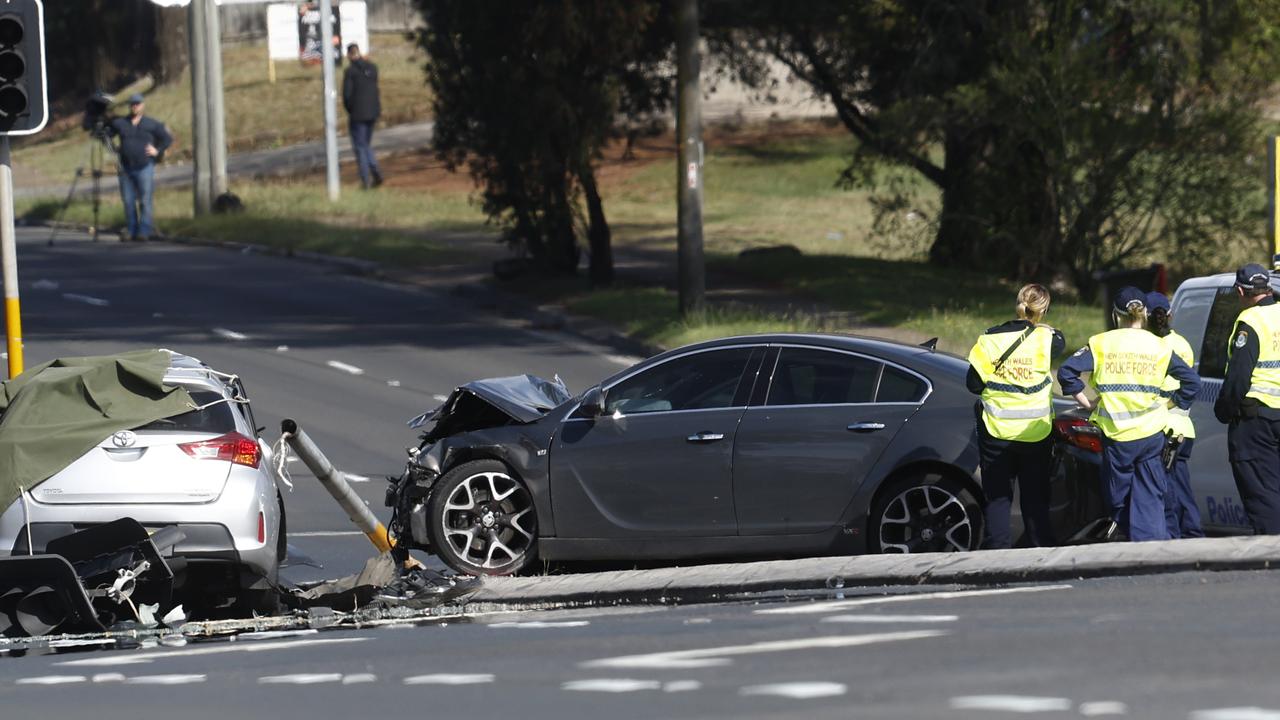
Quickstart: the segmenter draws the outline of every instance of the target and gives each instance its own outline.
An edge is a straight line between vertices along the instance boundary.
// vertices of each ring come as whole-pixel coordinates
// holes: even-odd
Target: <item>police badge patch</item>
[[[1247,332],[1242,330],[1238,334],[1234,342],[1234,346],[1237,348],[1242,348],[1246,345],[1247,341]]]

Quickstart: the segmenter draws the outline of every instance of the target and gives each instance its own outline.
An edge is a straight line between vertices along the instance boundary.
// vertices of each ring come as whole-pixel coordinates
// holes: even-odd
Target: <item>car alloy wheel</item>
[[[531,496],[521,481],[513,477],[502,464],[495,461],[477,461],[462,465],[447,474],[433,496],[432,534],[434,547],[443,560],[456,570],[470,574],[509,574],[517,572],[531,562],[536,552],[536,519]]]
[[[946,478],[936,476],[912,477],[908,482],[897,484],[886,493],[887,500],[878,505],[874,537],[882,553],[958,552],[977,549],[980,538],[980,509],[975,498],[962,486]]]

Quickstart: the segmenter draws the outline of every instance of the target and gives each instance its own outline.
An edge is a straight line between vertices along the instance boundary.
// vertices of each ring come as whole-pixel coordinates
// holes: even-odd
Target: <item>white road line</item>
[[[797,604],[755,611],[756,614],[808,614],[834,612],[848,608],[878,604],[927,600],[939,600],[994,596],[1007,594],[1043,592],[1057,590],[1072,589],[1070,584],[963,591],[954,591],[868,597],[844,600],[817,602],[806,604]]]
[[[330,360],[325,364],[334,369],[353,375],[362,375],[365,371],[361,368],[336,360]]]
[[[344,473],[346,480],[350,482],[361,483],[366,483],[370,481],[370,477],[358,474],[350,473]]]
[[[258,684],[283,684],[306,685],[330,683],[337,683],[343,681],[343,675],[339,673],[299,673],[282,675],[258,677]]]
[[[436,401],[441,402],[445,402],[448,400],[448,396],[440,394],[435,394],[431,397]]]
[[[313,628],[305,629],[264,631],[244,633],[240,633],[235,636],[237,642],[244,641],[257,641],[270,640],[287,637],[293,637],[318,634],[320,630]]]
[[[20,678],[14,682],[18,685],[56,685],[86,682],[86,677],[81,675],[70,676],[66,675],[60,675],[58,676],[44,676]]]
[[[99,307],[105,307],[110,306],[110,301],[103,299],[85,295],[73,293],[62,293],[63,299]]]
[[[493,683],[494,679],[494,674],[450,674],[440,673],[407,677],[403,679],[403,684],[408,685],[463,685]]]
[[[215,335],[224,339],[235,341],[244,341],[249,339],[248,335],[224,328],[213,328],[211,332]]]
[[[1084,702],[1079,705],[1078,711],[1082,716],[1093,717],[1111,715],[1125,715],[1129,712],[1126,704],[1122,702],[1110,701],[1094,701],[1092,702]]]
[[[332,537],[347,536],[364,535],[363,532],[355,530],[343,530],[341,531],[310,531],[300,532],[288,531],[288,537]]]
[[[32,288],[36,290],[55,290],[59,288],[59,284],[58,282],[45,279],[41,279],[36,281],[32,284]]]
[[[695,691],[702,687],[702,682],[695,680],[679,680],[665,683],[662,688],[663,692],[668,693]]]
[[[124,682],[126,679],[125,675],[118,673],[100,673],[92,676],[92,682],[99,683]]]
[[[279,345],[275,348],[277,352],[288,352],[290,348],[286,345]]]
[[[847,687],[844,683],[826,682],[791,682],[742,687],[738,693],[742,696],[756,696],[767,695],[784,697],[792,699],[808,699],[846,695]]]
[[[387,379],[386,384],[390,387],[401,387],[401,382],[396,379]]]
[[[949,632],[936,630],[923,630],[876,634],[831,636],[778,641],[757,642],[752,644],[624,656],[601,659],[583,663],[583,667],[637,668],[662,669],[716,667],[730,664],[732,656],[761,654],[825,648],[840,648],[944,636]]]
[[[489,624],[489,627],[494,628],[542,629],[557,628],[572,628],[588,626],[590,621],[564,621],[560,622],[538,621],[527,621],[525,622],[502,622]]]
[[[1024,713],[1072,710],[1073,704],[1069,699],[1063,698],[1008,695],[982,695],[980,696],[965,696],[952,698],[949,705],[953,709],[964,709],[998,711]]]
[[[1280,711],[1252,706],[1250,707],[1238,707],[1200,710],[1192,712],[1189,717],[1190,720],[1280,720]]]
[[[343,676],[342,683],[344,685],[359,684],[375,682],[377,681],[377,676],[371,673],[364,673],[360,674],[348,674]]]
[[[606,354],[604,357],[607,361],[624,366],[629,366],[634,365],[642,361],[642,359],[637,357],[621,355]]]
[[[891,623],[939,623],[954,622],[958,620],[958,615],[881,615],[865,614],[863,615],[836,615],[823,618],[821,622],[838,623],[866,623],[870,624]]]
[[[609,679],[591,679],[562,682],[561,689],[567,691],[590,692],[623,693],[647,690],[658,690],[662,688],[662,682],[655,680],[620,679]]]
[[[94,667],[137,664],[148,663],[158,659],[163,659],[245,652],[258,652],[276,650],[302,650],[318,646],[364,642],[372,638],[358,637],[271,642],[240,643],[227,643],[211,646],[192,647],[179,650],[126,654],[63,661],[55,664],[60,666],[83,667]]]
[[[171,674],[165,675],[135,676],[125,679],[126,684],[163,685],[180,685],[187,684],[202,683],[207,680],[207,676],[203,674]]]

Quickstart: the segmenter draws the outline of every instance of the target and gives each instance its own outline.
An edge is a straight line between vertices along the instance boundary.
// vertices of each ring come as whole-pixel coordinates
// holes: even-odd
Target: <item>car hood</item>
[[[527,424],[538,420],[573,397],[558,376],[550,381],[536,376],[526,375],[476,380],[457,387],[440,407],[411,419],[408,424],[415,429],[434,421],[436,426],[424,437],[429,440],[463,432],[512,423]]]

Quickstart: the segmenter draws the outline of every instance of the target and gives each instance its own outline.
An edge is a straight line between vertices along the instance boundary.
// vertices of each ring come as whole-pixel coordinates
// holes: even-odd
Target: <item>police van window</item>
[[[882,364],[870,359],[817,349],[783,348],[771,384],[766,404],[772,406],[827,404],[852,404],[872,402]]]
[[[1173,315],[1172,329],[1184,337],[1195,352],[1195,360],[1197,368],[1202,358],[1202,350],[1205,334],[1205,330],[1217,291],[1211,287],[1188,290],[1180,293],[1172,309]]]
[[[1242,307],[1233,286],[1227,286],[1217,290],[1205,324],[1204,337],[1198,357],[1199,365],[1198,370],[1201,377],[1221,379],[1225,373],[1229,337],[1237,317]]]
[[[899,402],[918,402],[922,400],[927,390],[926,384],[915,376],[893,367],[886,366],[880,383],[876,401],[880,403]]]
[[[606,413],[618,412],[629,415],[642,413],[726,408],[745,404],[745,398],[735,403],[739,384],[752,352],[751,348],[735,348],[696,353],[669,361],[624,380],[609,389],[606,395]]]

